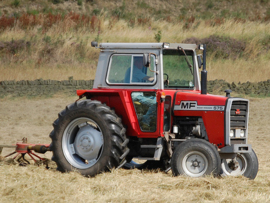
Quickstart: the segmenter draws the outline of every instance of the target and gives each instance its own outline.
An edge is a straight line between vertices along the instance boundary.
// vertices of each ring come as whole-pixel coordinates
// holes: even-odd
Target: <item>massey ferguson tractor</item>
[[[79,98],[76,102],[69,105],[59,113],[58,119],[52,124],[54,128],[50,135],[52,142],[48,149],[53,151],[52,160],[56,162],[59,170],[63,172],[75,170],[86,176],[94,176],[99,173],[115,168],[119,168],[123,166],[127,168],[139,167],[143,165],[154,166],[167,170],[171,169],[174,176],[181,175],[193,177],[199,177],[207,175],[217,175],[229,176],[242,175],[250,179],[254,179],[258,171],[258,161],[256,155],[248,141],[249,102],[247,99],[230,97],[230,90],[226,90],[226,96],[216,96],[207,93],[206,46],[202,45],[173,43],[103,43],[91,42],[92,46],[100,49],[100,54],[93,89],[89,90],[76,90]],[[145,164],[138,164],[133,160],[144,160]],[[196,51],[203,54],[199,56]],[[203,66],[202,72],[198,70]]]

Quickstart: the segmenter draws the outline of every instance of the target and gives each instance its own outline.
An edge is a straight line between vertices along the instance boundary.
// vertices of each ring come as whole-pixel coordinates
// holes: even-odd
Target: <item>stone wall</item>
[[[223,91],[227,89],[231,89],[233,91],[232,94],[236,93],[242,95],[246,95],[258,97],[270,97],[270,79],[268,80],[255,83],[249,82],[250,81],[243,83],[237,83],[237,84],[233,82],[231,83],[229,83],[223,80],[218,80],[208,81],[207,85],[208,87],[208,91],[209,93],[216,92],[222,93]]]
[[[68,80],[59,81],[53,80],[44,80],[40,79],[32,81],[27,80],[17,81],[0,81],[0,97],[3,98],[8,96],[11,97],[35,97],[44,96],[49,97],[55,94],[60,93],[68,95],[76,95],[76,90],[81,89],[91,89],[93,85],[93,80],[74,80],[71,78]],[[218,94],[225,95],[224,90],[229,89],[233,90],[232,95],[233,97],[235,93],[242,95],[246,95],[265,97],[270,97],[270,80],[254,83],[249,82],[234,84],[236,83],[229,83],[223,80],[215,80],[213,81],[208,81],[208,93],[213,93]]]
[[[58,93],[63,93],[67,95],[76,95],[76,90],[81,89],[91,89],[93,85],[93,80],[72,80],[74,79],[60,81],[52,80],[45,80],[40,79],[32,81],[27,80],[17,81],[1,81],[0,84],[0,97],[12,96],[13,97],[28,97],[47,96],[51,96]]]

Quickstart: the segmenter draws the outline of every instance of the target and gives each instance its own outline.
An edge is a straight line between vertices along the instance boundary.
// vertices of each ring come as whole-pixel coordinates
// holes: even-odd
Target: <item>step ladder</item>
[[[157,140],[157,144],[155,145],[141,145],[141,148],[155,149],[154,157],[133,157],[140,160],[153,160],[157,161],[161,159],[160,158],[162,153],[163,147],[163,138],[161,137],[160,136]]]

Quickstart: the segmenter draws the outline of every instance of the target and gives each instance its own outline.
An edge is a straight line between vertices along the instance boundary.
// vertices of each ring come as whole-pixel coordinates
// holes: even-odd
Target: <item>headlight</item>
[[[244,130],[241,130],[240,133],[240,137],[244,137],[245,135],[245,134]]]
[[[234,137],[234,130],[230,130],[230,137]]]

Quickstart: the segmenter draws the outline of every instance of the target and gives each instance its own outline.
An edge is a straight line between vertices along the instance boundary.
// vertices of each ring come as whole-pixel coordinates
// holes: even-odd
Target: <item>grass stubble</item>
[[[48,170],[43,166],[30,165],[26,167],[19,166],[10,161],[4,161],[0,162],[0,190],[1,202],[28,202],[31,200],[37,202],[70,202],[74,201],[79,202],[270,202],[270,161],[268,144],[270,140],[269,135],[270,127],[269,123],[270,99],[268,98],[259,99],[255,98],[250,98],[251,103],[249,129],[249,143],[251,143],[259,159],[259,170],[258,175],[254,181],[241,177],[214,178],[210,176],[202,178],[172,177],[171,171],[167,174],[163,172],[152,170],[127,170],[121,169],[106,173],[100,174],[93,178],[86,178],[77,173],[76,171],[68,173],[61,173],[56,170],[56,163],[50,162]],[[2,99],[0,102],[0,112],[4,115],[0,119],[0,131],[1,135],[0,140],[1,144],[13,144],[24,137],[28,137],[29,143],[51,143],[48,134],[52,129],[51,124],[56,117],[58,112],[63,109],[65,105],[74,101],[75,97],[66,97],[58,95],[53,98],[27,100],[29,99]],[[49,153],[44,156],[49,159],[52,154]],[[10,152],[5,149],[2,154]]]

